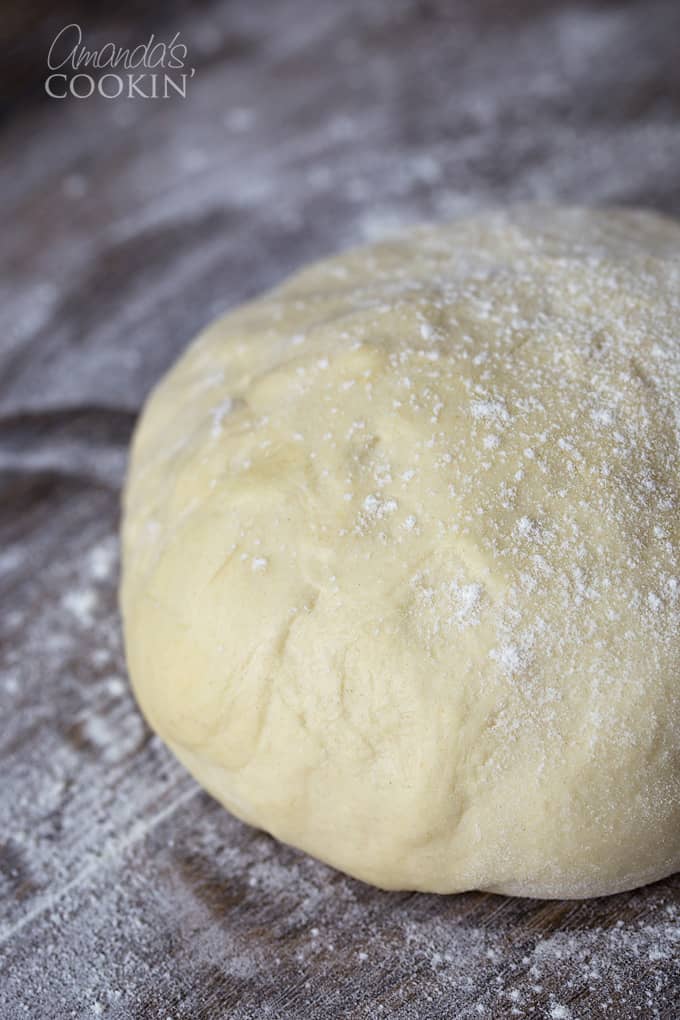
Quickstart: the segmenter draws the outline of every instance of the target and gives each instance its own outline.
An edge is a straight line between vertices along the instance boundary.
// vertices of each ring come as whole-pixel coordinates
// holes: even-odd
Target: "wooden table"
[[[196,1020],[263,1018],[670,1018],[680,1016],[680,877],[629,894],[588,902],[526,901],[474,893],[451,897],[385,893],[363,886],[237,822],[196,787],[142,723],[127,686],[116,603],[118,505],[128,440],[143,396],[196,330],[219,312],[266,287],[311,258],[424,219],[445,219],[479,206],[529,198],[642,204],[680,214],[680,6],[672,0],[618,4],[517,2],[238,0],[228,3],[103,6],[95,25],[90,4],[31,5],[15,10],[5,121],[2,125],[0,363],[0,1015],[4,1020],[98,1016]],[[81,22],[90,46],[182,34],[195,72],[185,99],[48,99],[41,93],[49,34],[72,17]],[[29,23],[41,8],[48,21]]]

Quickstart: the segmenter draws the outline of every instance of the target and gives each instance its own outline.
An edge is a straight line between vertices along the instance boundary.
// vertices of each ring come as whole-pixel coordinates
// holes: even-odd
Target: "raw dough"
[[[420,231],[317,264],[206,329],[154,390],[136,433],[125,500],[123,605],[128,662],[137,697],[151,725],[202,784],[239,817],[368,882],[387,888],[449,892],[474,888],[538,897],[584,897],[617,892],[667,875],[680,867],[680,226],[649,213],[529,207]]]

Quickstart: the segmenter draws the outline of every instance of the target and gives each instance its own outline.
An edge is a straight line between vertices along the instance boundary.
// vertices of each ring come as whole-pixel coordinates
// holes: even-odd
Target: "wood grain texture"
[[[0,1018],[24,1017],[293,1018],[673,1018],[680,1015],[680,876],[626,895],[586,902],[532,902],[476,893],[451,897],[383,893],[351,880],[235,820],[201,792],[145,727],[128,691],[116,605],[118,504],[129,437],[144,394],[196,331],[222,310],[262,290],[305,261],[423,219],[443,219],[483,205],[533,198],[646,205],[680,215],[680,63],[680,6],[673,1],[537,3],[291,0],[233,3],[103,6],[96,24],[84,3],[64,6],[64,22],[77,15],[91,39],[127,41],[181,32],[197,71],[186,100],[40,101],[46,27],[29,19],[49,6],[31,3],[11,20],[16,89],[7,75],[2,131],[0,345]]]

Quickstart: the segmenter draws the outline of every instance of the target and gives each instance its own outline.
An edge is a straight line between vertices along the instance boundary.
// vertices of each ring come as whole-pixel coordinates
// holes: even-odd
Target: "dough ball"
[[[386,888],[451,892],[473,888],[534,897],[585,897],[621,891],[668,875],[680,866],[680,227],[650,213],[529,207],[428,229],[318,263],[212,325],[195,341],[150,396],[136,434],[125,498],[123,606],[127,652],[134,689],[149,723],[196,778],[235,815],[367,882]]]

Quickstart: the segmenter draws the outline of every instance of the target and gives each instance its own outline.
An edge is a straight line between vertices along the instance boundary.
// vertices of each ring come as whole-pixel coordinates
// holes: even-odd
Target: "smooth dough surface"
[[[651,213],[527,207],[427,229],[310,266],[270,293],[224,317],[202,333],[151,394],[136,434],[125,498],[122,601],[128,662],[136,695],[150,723],[202,784],[237,816],[357,877],[383,887],[449,892],[473,888],[539,897],[583,897],[620,891],[667,875],[680,868],[680,226]]]

